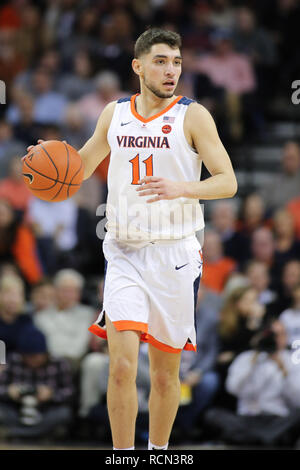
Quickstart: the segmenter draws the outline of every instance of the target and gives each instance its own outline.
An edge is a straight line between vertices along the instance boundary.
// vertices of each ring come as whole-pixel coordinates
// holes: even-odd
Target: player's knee
[[[119,358],[111,361],[109,377],[110,377],[110,381],[113,381],[115,385],[120,386],[125,384],[134,382],[136,379],[136,364],[131,359],[124,357]]]
[[[167,394],[171,387],[178,387],[179,385],[179,380],[178,373],[175,373],[171,371],[161,370],[155,370],[157,371],[152,371],[151,378],[151,385],[159,394],[163,396]]]

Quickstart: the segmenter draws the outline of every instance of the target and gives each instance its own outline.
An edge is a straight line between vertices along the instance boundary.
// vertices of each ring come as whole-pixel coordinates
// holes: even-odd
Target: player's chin
[[[170,98],[174,96],[174,90],[169,92],[163,91],[161,92],[160,95],[161,98]]]

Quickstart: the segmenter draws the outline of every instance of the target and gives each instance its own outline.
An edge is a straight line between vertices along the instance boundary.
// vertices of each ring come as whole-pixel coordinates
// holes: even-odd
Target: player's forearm
[[[78,153],[80,154],[84,167],[84,175],[83,179],[85,180],[89,178],[94,172],[97,167],[105,157],[101,158],[97,158],[94,154],[92,157],[88,150],[88,146],[86,143],[79,151]]]
[[[91,164],[91,159],[86,151],[86,145],[88,144],[85,144],[78,152],[81,157],[84,167],[84,175],[83,179],[85,180],[89,178],[92,174],[94,171],[96,167],[93,167]]]
[[[236,179],[234,175],[217,174],[208,178],[205,180],[197,182],[185,182],[183,189],[183,196],[187,198],[203,199],[204,200],[227,198],[233,197],[237,191],[237,183]]]

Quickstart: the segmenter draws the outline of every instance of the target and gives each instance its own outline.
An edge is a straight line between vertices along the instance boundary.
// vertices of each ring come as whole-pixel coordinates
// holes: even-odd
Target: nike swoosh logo
[[[27,177],[30,181],[29,180],[29,184],[32,184],[34,179],[34,176],[30,173],[23,173],[22,172],[23,176]]]
[[[126,123],[121,122],[121,126],[124,126],[132,122],[133,121],[128,121],[130,122],[124,122]]]
[[[189,264],[190,263],[186,263],[186,264],[180,266],[176,266],[175,269],[176,270],[178,270]]]

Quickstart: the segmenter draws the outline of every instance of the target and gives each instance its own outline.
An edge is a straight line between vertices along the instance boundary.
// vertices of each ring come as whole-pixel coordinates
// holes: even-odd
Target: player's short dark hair
[[[159,28],[149,28],[139,36],[135,44],[134,51],[134,57],[138,58],[142,55],[149,52],[151,48],[154,44],[166,44],[173,49],[180,48],[182,44],[181,37],[178,33],[172,31],[166,30]]]

